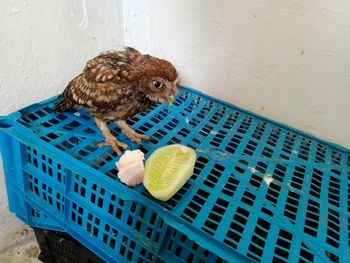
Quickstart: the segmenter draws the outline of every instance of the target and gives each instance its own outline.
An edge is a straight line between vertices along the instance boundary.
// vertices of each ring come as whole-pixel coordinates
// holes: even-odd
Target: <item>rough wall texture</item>
[[[104,50],[120,48],[123,44],[122,7],[122,1],[112,0],[84,0],[80,1],[70,0],[43,1],[37,0],[14,0],[12,1],[0,1],[0,59],[1,63],[0,72],[0,115],[4,115],[30,104],[60,93],[65,87],[70,79],[82,70],[85,65],[87,59]],[[8,256],[17,255],[13,262],[19,262],[21,256],[30,261],[28,253],[32,251],[35,238],[31,232],[25,231],[25,235],[21,234],[24,227],[14,216],[10,215],[7,209],[7,199],[2,172],[1,161],[0,164],[0,262],[5,260],[1,255]],[[33,261],[36,256],[33,252]]]
[[[1,61],[0,78],[0,99],[1,103],[0,116],[20,108],[30,103],[36,102],[58,93],[64,89],[70,79],[83,69],[86,60],[104,50],[117,48],[124,43],[121,23],[122,9],[121,1],[109,0],[96,1],[90,0],[75,1],[71,0],[55,1],[40,1],[15,0],[13,1],[0,1],[0,15],[1,19],[0,28],[1,35],[0,40],[0,57]]]
[[[321,0],[248,1],[244,0],[194,1],[129,0],[124,2],[125,34],[126,44],[137,46],[143,51],[164,57],[174,62],[182,75],[182,83],[196,88],[245,108],[345,146],[350,147],[350,102],[350,2],[346,0],[333,1]]]

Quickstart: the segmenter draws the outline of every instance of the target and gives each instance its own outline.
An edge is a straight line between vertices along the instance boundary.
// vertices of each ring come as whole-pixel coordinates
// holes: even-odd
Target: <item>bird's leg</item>
[[[99,118],[94,118],[96,124],[101,131],[106,140],[105,141],[105,142],[98,144],[98,147],[108,146],[108,145],[112,147],[115,152],[119,155],[121,155],[121,152],[120,147],[124,149],[128,147],[128,145],[118,141],[113,135],[110,131],[106,123],[106,122]]]
[[[136,133],[124,120],[120,120],[116,122],[121,128],[123,133],[127,135],[130,139],[138,144],[141,144],[141,139],[150,140],[152,139],[148,136],[141,134]]]

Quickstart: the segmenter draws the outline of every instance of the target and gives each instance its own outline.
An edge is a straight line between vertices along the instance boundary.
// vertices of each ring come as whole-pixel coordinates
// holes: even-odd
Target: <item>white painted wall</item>
[[[97,1],[91,0],[57,0],[53,1],[31,0],[15,0],[13,1],[0,1],[0,15],[1,19],[0,28],[0,57],[1,61],[0,78],[0,100],[1,104],[0,115],[3,115],[27,105],[49,97],[62,91],[70,80],[84,68],[87,59],[96,55],[103,50],[114,49],[123,44],[122,17],[122,1],[114,0],[101,0]]]
[[[57,0],[53,1],[33,0],[15,0],[11,1],[0,1],[0,15],[1,19],[0,28],[0,115],[4,115],[30,104],[52,96],[61,92],[70,80],[83,69],[87,60],[104,50],[115,49],[123,45],[122,8],[122,1],[114,0],[85,1],[71,0]],[[27,245],[31,242],[23,242],[21,233],[24,226],[7,211],[7,200],[1,166],[0,168],[0,254],[11,255],[12,252],[17,255],[17,251],[13,244],[17,242]],[[28,238],[33,239],[33,235],[29,233]],[[26,257],[25,251],[19,254]]]
[[[245,108],[345,146],[350,147],[350,25],[350,1],[344,0],[331,1],[327,0],[289,0],[275,1],[261,0],[257,1],[239,0],[234,1],[226,0],[213,1],[187,0],[128,0],[124,1],[125,35],[126,44],[137,47],[143,51],[169,59],[176,65],[182,76],[182,83],[196,88]]]

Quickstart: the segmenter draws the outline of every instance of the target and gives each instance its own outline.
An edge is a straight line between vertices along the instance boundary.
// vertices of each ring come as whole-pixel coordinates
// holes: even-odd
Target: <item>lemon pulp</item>
[[[169,200],[186,182],[190,178],[193,173],[196,157],[196,153],[192,148],[179,144],[175,144],[162,147],[156,150],[147,160],[145,164],[145,174],[143,183],[146,188],[151,194],[151,195],[160,200],[165,201]]]

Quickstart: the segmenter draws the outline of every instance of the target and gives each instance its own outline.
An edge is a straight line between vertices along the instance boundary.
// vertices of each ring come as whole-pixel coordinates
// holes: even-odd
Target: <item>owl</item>
[[[83,107],[92,115],[97,126],[101,131],[106,140],[97,146],[101,147],[110,145],[119,156],[122,150],[129,146],[117,140],[110,131],[107,125],[107,121],[115,121],[120,127],[122,132],[127,135],[130,139],[140,145],[142,139],[151,140],[148,136],[137,133],[126,123],[126,120],[146,110],[153,105],[159,102],[164,103],[171,103],[175,95],[178,90],[177,85],[179,80],[177,71],[171,63],[162,59],[148,55],[144,55],[135,49],[128,46],[124,51],[107,51],[88,61],[82,73],[69,82],[66,88],[61,96],[62,100],[55,105],[55,112],[60,113],[78,106]]]

